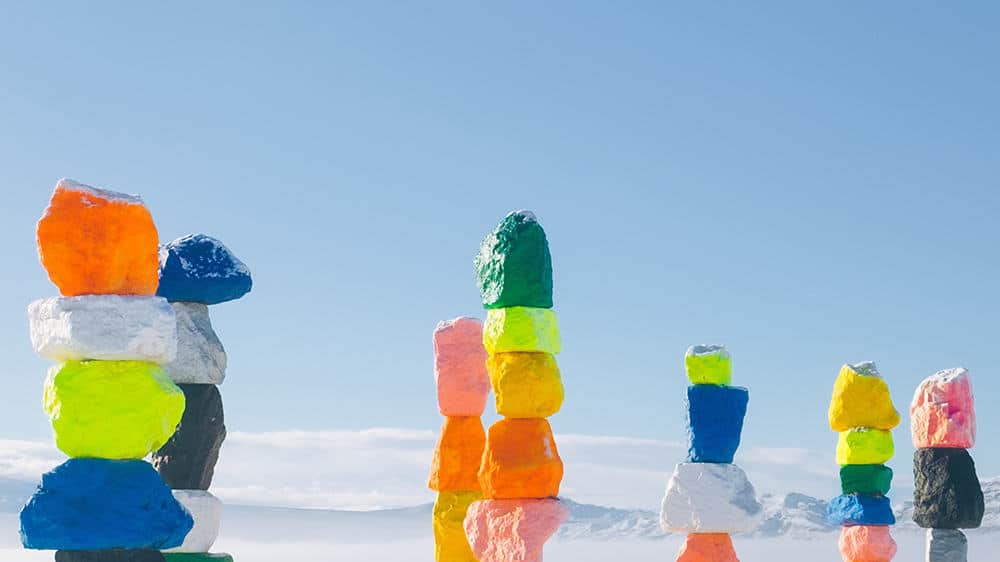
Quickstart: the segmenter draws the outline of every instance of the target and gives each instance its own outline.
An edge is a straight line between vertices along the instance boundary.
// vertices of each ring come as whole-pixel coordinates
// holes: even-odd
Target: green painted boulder
[[[163,553],[166,562],[234,562],[234,558],[231,555],[222,553]]]
[[[851,494],[886,495],[890,489],[893,473],[892,468],[879,464],[858,464],[841,466],[840,473],[841,484],[843,495]]]
[[[552,270],[551,257],[545,232],[531,211],[516,211],[507,215],[490,235],[482,242],[479,255],[475,259],[476,273],[484,307],[490,309],[517,306],[540,308],[552,308]]]

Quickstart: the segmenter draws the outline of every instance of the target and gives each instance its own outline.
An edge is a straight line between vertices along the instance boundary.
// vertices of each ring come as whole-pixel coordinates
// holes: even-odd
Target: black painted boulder
[[[160,551],[144,549],[140,550],[120,549],[112,550],[86,551],[72,551],[60,550],[55,553],[55,562],[165,562],[164,556]]]
[[[222,397],[217,386],[204,384],[180,384],[186,399],[186,406],[181,422],[172,438],[152,456],[152,463],[166,483],[173,489],[206,490],[210,487],[220,450],[226,435]]]
[[[985,510],[983,493],[975,469],[974,461],[965,449],[936,448],[925,448],[916,450],[914,458],[914,469],[915,485],[913,519],[920,527],[942,529],[978,528],[981,524]]]

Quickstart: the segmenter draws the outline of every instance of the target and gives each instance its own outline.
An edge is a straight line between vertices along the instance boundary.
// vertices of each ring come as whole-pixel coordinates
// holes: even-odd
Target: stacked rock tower
[[[478,319],[462,317],[439,323],[434,333],[435,373],[439,411],[445,418],[433,458],[429,487],[438,492],[433,512],[433,526],[435,541],[435,561],[440,562],[476,562],[464,530],[464,522],[469,506],[482,497],[477,474],[485,445],[485,433],[480,417],[484,411],[489,389],[489,382],[486,370],[487,355],[482,342],[482,324]]]
[[[85,186],[69,180],[60,180],[37,227],[39,259],[63,297],[34,302],[29,308],[32,345],[41,356],[59,362],[49,372],[45,385],[43,407],[53,427],[57,447],[71,458],[44,476],[38,489],[21,512],[21,538],[26,549],[57,550],[56,561],[79,562],[90,560],[151,561],[164,560],[159,550],[180,546],[194,524],[191,515],[174,497],[154,468],[142,459],[172,437],[185,409],[185,397],[160,366],[173,361],[177,352],[176,315],[166,300],[155,295],[158,285],[158,236],[153,220],[140,198]]]
[[[568,516],[568,508],[557,498],[563,474],[563,465],[547,418],[560,410],[564,396],[560,373],[554,355],[560,352],[559,330],[553,307],[551,257],[545,233],[535,216],[527,210],[509,213],[483,242],[475,262],[478,283],[487,317],[483,332],[483,343],[488,354],[487,369],[498,412],[504,418],[489,428],[478,476],[484,499],[471,504],[463,524],[474,555],[480,562],[541,562],[544,543]]]
[[[173,491],[173,495],[194,517],[194,527],[182,545],[166,553],[167,562],[197,562],[203,560],[232,560],[228,554],[208,554],[218,536],[223,512],[222,502],[208,491],[226,432],[222,399],[218,386],[224,381],[227,363],[226,351],[213,328],[208,307],[241,298],[252,289],[252,279],[248,269],[222,242],[203,234],[185,236],[162,246],[159,253],[159,286],[157,294],[167,300],[176,314],[178,343],[176,359],[164,366],[165,372],[183,392],[187,405],[179,426],[171,439],[152,456],[153,465]]]
[[[967,558],[967,539],[961,529],[979,528],[985,513],[984,497],[973,460],[968,450],[976,444],[976,420],[971,380],[966,369],[960,367],[940,371],[924,380],[917,388],[910,407],[912,440],[915,448],[914,467],[914,500],[913,519],[919,526],[927,529],[926,562],[965,562]]]
[[[890,562],[898,549],[889,529],[895,520],[888,494],[893,473],[886,464],[895,453],[891,430],[899,424],[900,416],[893,405],[888,386],[872,361],[842,366],[835,383],[828,414],[830,427],[839,434],[835,460],[840,466],[841,494],[829,504],[828,517],[833,524],[842,526],[839,546],[844,562]]]
[[[685,357],[685,368],[689,382],[686,404],[689,449],[686,461],[677,465],[669,480],[661,510],[661,525],[665,531],[687,534],[677,558],[678,562],[738,562],[730,534],[754,531],[763,514],[763,509],[756,497],[755,490],[742,469],[732,462],[739,445],[749,397],[747,388],[730,386],[732,365],[731,357],[723,345],[700,345],[689,348]]]

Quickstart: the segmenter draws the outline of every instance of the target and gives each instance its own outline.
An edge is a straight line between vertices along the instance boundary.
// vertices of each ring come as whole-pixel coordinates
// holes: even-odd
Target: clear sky
[[[0,313],[4,390],[0,395],[0,433],[9,438],[41,440],[49,436],[39,401],[46,364],[29,350],[25,310],[29,301],[56,293],[34,255],[34,226],[58,177],[143,195],[165,240],[200,231],[222,238],[254,271],[255,290],[243,300],[213,308],[213,318],[231,357],[224,391],[230,428],[248,432],[386,427],[431,430],[441,423],[435,404],[430,337],[438,319],[481,314],[471,263],[481,239],[510,209],[532,208],[550,235],[564,352],[559,358],[568,394],[563,411],[551,420],[558,433],[682,440],[683,352],[691,343],[726,342],[735,359],[735,383],[751,387],[745,446],[801,448],[831,457],[836,440],[825,419],[832,382],[843,361],[876,360],[902,412],[920,379],[941,368],[963,365],[971,370],[979,399],[980,440],[974,454],[984,475],[1000,474],[997,331],[1000,99],[1000,7],[988,2],[772,2],[764,6],[645,2],[254,3],[242,2],[174,2],[147,8],[130,3],[10,4],[0,19],[0,219],[3,232]],[[906,424],[897,431],[897,471],[908,472],[911,449]]]

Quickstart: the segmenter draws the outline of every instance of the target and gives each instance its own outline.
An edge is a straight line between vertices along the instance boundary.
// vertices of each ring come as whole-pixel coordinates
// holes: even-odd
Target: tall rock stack
[[[29,308],[32,345],[38,354],[59,363],[50,369],[45,385],[43,407],[53,427],[56,444],[70,459],[42,477],[42,483],[20,514],[22,544],[29,549],[57,550],[56,561],[72,562],[90,560],[163,561],[159,550],[181,545],[194,522],[151,465],[141,459],[164,444],[174,433],[185,407],[185,396],[160,367],[174,359],[177,352],[176,315],[165,299],[156,296],[158,235],[151,216],[140,198],[99,189],[60,179],[36,230],[40,261],[63,296],[33,303]]]
[[[976,436],[976,419],[971,381],[967,370],[961,367],[940,371],[924,380],[917,388],[910,407],[912,439],[915,448],[914,467],[914,500],[913,519],[919,526],[927,529],[926,562],[965,562],[967,558],[967,538],[960,529],[977,528],[981,525],[985,510],[983,494],[973,460],[967,449],[974,447]]]
[[[480,417],[484,410],[490,387],[486,367],[487,354],[482,342],[482,324],[478,319],[462,317],[439,323],[434,332],[435,374],[439,411],[445,418],[433,458],[429,487],[438,492],[433,512],[433,526],[435,541],[435,561],[440,562],[476,562],[464,530],[464,522],[469,506],[482,497],[477,475],[485,444],[486,437]]]
[[[689,449],[686,461],[677,465],[669,480],[661,510],[661,525],[665,531],[687,534],[677,558],[677,562],[738,562],[730,534],[753,531],[763,516],[763,509],[756,497],[755,490],[742,469],[732,462],[740,443],[742,428],[749,398],[747,389],[731,386],[731,357],[723,345],[700,345],[689,348],[685,357],[685,368],[689,382],[686,404]]]
[[[504,418],[490,427],[478,476],[484,499],[471,504],[464,522],[465,530],[474,555],[481,562],[541,562],[544,542],[556,531],[568,515],[568,508],[557,498],[563,473],[563,465],[547,418],[560,410],[564,395],[561,377],[554,355],[560,352],[559,329],[553,307],[551,258],[545,232],[530,211],[517,211],[508,214],[483,242],[475,262],[478,283],[487,317],[483,332],[483,343],[488,354],[487,371],[495,396],[497,411]]]
[[[224,381],[227,362],[226,352],[211,324],[209,306],[239,299],[252,289],[252,279],[248,268],[221,241],[199,233],[181,238],[161,247],[159,255],[159,295],[169,301],[177,317],[178,349],[176,359],[164,366],[165,373],[181,388],[186,398],[187,407],[176,434],[152,456],[153,465],[173,491],[174,497],[190,511],[194,518],[194,528],[181,546],[167,551],[166,559],[173,562],[229,559],[227,554],[207,554],[219,535],[223,510],[222,502],[208,491],[226,432],[222,399],[218,386]]]
[[[840,472],[842,494],[829,503],[828,517],[833,524],[842,526],[839,546],[844,562],[889,562],[895,555],[897,547],[888,528],[896,522],[888,496],[893,472],[885,463],[895,454],[891,430],[900,423],[900,416],[893,405],[887,383],[881,377],[874,363],[864,362],[853,365],[844,365],[835,382],[828,416],[831,429],[839,433],[836,457]]]

